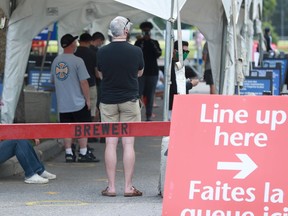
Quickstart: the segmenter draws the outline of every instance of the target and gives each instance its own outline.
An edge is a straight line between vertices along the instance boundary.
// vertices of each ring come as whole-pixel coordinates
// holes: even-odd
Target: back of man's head
[[[81,34],[79,38],[79,42],[90,42],[92,39],[91,35],[89,33],[85,32]]]
[[[118,16],[112,20],[110,24],[110,29],[113,37],[117,37],[125,35],[125,30],[129,31],[132,24],[129,19],[126,18],[121,16]]]
[[[104,41],[105,40],[105,36],[100,32],[95,32],[92,36],[92,40],[99,40],[97,39]]]

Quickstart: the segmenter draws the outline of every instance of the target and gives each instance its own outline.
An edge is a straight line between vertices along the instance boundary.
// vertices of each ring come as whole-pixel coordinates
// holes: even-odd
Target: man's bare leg
[[[122,138],[123,152],[123,163],[124,167],[125,183],[125,187],[124,191],[125,193],[129,193],[133,192],[132,185],[133,187],[132,180],[134,171],[135,161],[135,153],[134,146],[135,138],[133,137],[124,137]]]
[[[108,182],[109,192],[113,193],[116,192],[115,183],[116,174],[117,158],[117,152],[118,137],[107,137],[106,139],[105,158],[106,173],[108,178]]]

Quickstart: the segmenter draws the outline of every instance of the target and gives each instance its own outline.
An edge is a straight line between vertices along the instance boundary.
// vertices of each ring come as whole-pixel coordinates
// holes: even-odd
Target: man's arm
[[[162,55],[162,51],[160,47],[159,42],[156,40],[151,40],[151,41],[153,45],[156,57],[158,58]]]
[[[144,67],[143,69],[138,71],[138,77],[141,77],[143,75]]]
[[[99,78],[102,80],[103,79],[103,75],[102,72],[97,69],[97,73]]]
[[[98,69],[97,71],[97,66],[95,69],[95,74],[96,78],[101,79],[99,73]]]
[[[80,83],[81,89],[85,99],[87,107],[88,107],[88,110],[90,110],[90,96],[89,89],[89,85],[87,80],[81,80]]]

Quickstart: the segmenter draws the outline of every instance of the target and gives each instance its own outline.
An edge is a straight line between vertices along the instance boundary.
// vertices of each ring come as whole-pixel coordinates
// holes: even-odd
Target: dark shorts
[[[213,80],[212,71],[210,70],[205,70],[204,75],[204,79],[206,83],[206,84],[211,85],[215,84],[214,83]]]
[[[62,123],[66,123],[83,122],[91,122],[91,114],[90,109],[89,111],[86,104],[81,110],[75,112],[63,113],[59,113],[60,121]]]

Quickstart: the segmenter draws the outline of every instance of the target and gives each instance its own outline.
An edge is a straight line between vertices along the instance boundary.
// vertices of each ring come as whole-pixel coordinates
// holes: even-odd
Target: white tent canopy
[[[111,0],[80,0],[57,0],[23,0],[18,2],[16,9],[11,16],[8,28],[7,39],[6,61],[4,75],[4,81],[2,99],[4,105],[1,111],[1,123],[13,123],[14,115],[19,97],[24,77],[26,67],[31,47],[32,39],[44,28],[58,21],[59,33],[60,37],[65,33],[76,33],[80,31],[90,23],[97,22],[99,31],[107,30],[110,20],[118,15],[129,16],[132,21],[139,22],[152,16],[133,8]]]
[[[17,0],[16,9],[11,15],[8,28],[5,73],[2,99],[4,103],[1,112],[1,123],[13,123],[14,115],[24,77],[27,62],[31,46],[32,39],[44,28],[57,21],[59,28],[59,37],[68,32],[73,34],[78,32],[92,22],[97,25],[100,31],[107,30],[110,20],[118,15],[128,17],[135,23],[142,21],[153,15],[160,17],[167,20],[175,17],[177,13],[175,9],[171,10],[172,0],[137,0],[68,0]],[[231,0],[179,0],[179,5],[183,7],[181,11],[181,17],[183,22],[197,26],[208,41],[211,58],[212,69],[215,82],[219,83],[220,76],[223,30],[223,20],[230,16],[232,12],[231,8]],[[0,0],[0,7],[5,11],[8,17],[9,11],[9,0]],[[254,0],[254,2],[260,3],[263,0]],[[172,18],[170,11],[174,11]],[[174,9],[178,0],[175,0]]]

